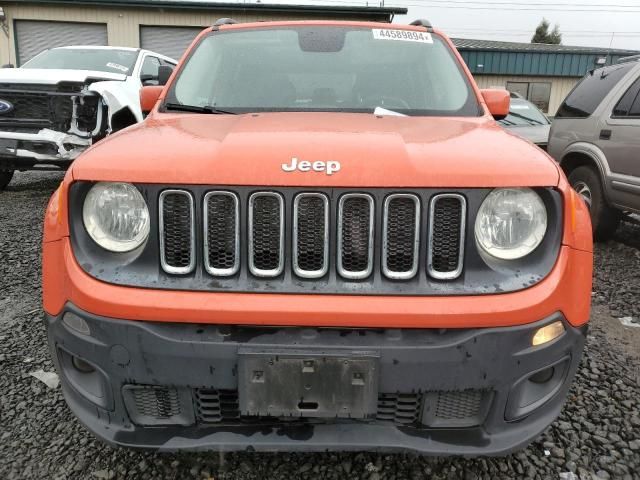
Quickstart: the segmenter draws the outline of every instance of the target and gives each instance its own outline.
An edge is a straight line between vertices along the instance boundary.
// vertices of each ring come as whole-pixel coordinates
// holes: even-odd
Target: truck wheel
[[[599,241],[610,239],[615,232],[620,222],[621,216],[621,212],[608,206],[604,197],[602,185],[599,174],[595,172],[593,168],[586,166],[581,166],[571,172],[568,178],[571,185],[578,194],[582,197],[589,208],[592,224],[594,239]]]
[[[0,190],[2,190],[6,188],[6,187],[10,182],[14,174],[14,171],[0,171]]]

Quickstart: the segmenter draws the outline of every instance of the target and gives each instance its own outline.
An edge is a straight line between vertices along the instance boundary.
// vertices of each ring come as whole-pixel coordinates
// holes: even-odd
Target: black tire
[[[13,177],[14,173],[14,171],[0,171],[0,190],[4,190],[10,182]]]
[[[610,239],[616,231],[621,219],[621,212],[607,205],[599,173],[591,167],[587,166],[581,166],[572,171],[569,175],[568,179],[571,185],[581,196],[585,201],[590,210],[594,239],[598,241],[602,241]]]

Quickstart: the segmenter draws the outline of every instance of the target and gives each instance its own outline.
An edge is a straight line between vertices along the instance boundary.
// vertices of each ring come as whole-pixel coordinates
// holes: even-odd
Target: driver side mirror
[[[510,95],[509,91],[502,89],[482,89],[481,93],[485,103],[491,114],[495,120],[502,120],[509,114],[510,102]]]
[[[159,67],[158,74],[158,85],[163,86],[167,84],[169,79],[173,73],[174,69],[174,67],[167,65],[162,65]]]
[[[164,88],[163,86],[143,86],[140,92],[140,104],[142,113],[146,115],[153,109],[159,98]]]

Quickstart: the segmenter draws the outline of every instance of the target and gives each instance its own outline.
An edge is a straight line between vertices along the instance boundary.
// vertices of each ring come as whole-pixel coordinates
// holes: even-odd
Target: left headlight
[[[523,258],[535,250],[542,241],[547,229],[547,210],[540,196],[530,188],[505,188],[493,190],[486,198],[479,209],[475,225],[475,232],[476,242],[481,250],[494,257],[505,260],[513,260]]]
[[[85,228],[92,239],[101,247],[112,252],[127,252],[135,249],[144,243],[148,237],[150,229],[150,219],[147,205],[142,195],[133,185],[126,183],[119,183],[101,182],[93,186],[86,196],[83,207],[83,220]]]

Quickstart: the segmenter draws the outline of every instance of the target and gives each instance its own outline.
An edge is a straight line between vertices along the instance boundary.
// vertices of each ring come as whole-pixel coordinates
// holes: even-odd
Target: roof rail
[[[640,61],[640,55],[632,55],[634,56],[629,56],[621,58],[617,61],[618,64],[625,63],[627,63],[635,61]]]
[[[425,19],[417,19],[410,23],[411,26],[421,26],[426,27],[427,31],[432,32],[433,30],[432,24],[427,20]]]
[[[235,20],[230,18],[220,18],[214,23],[213,28],[214,30],[218,30],[220,26],[225,25],[235,24],[239,23]]]

